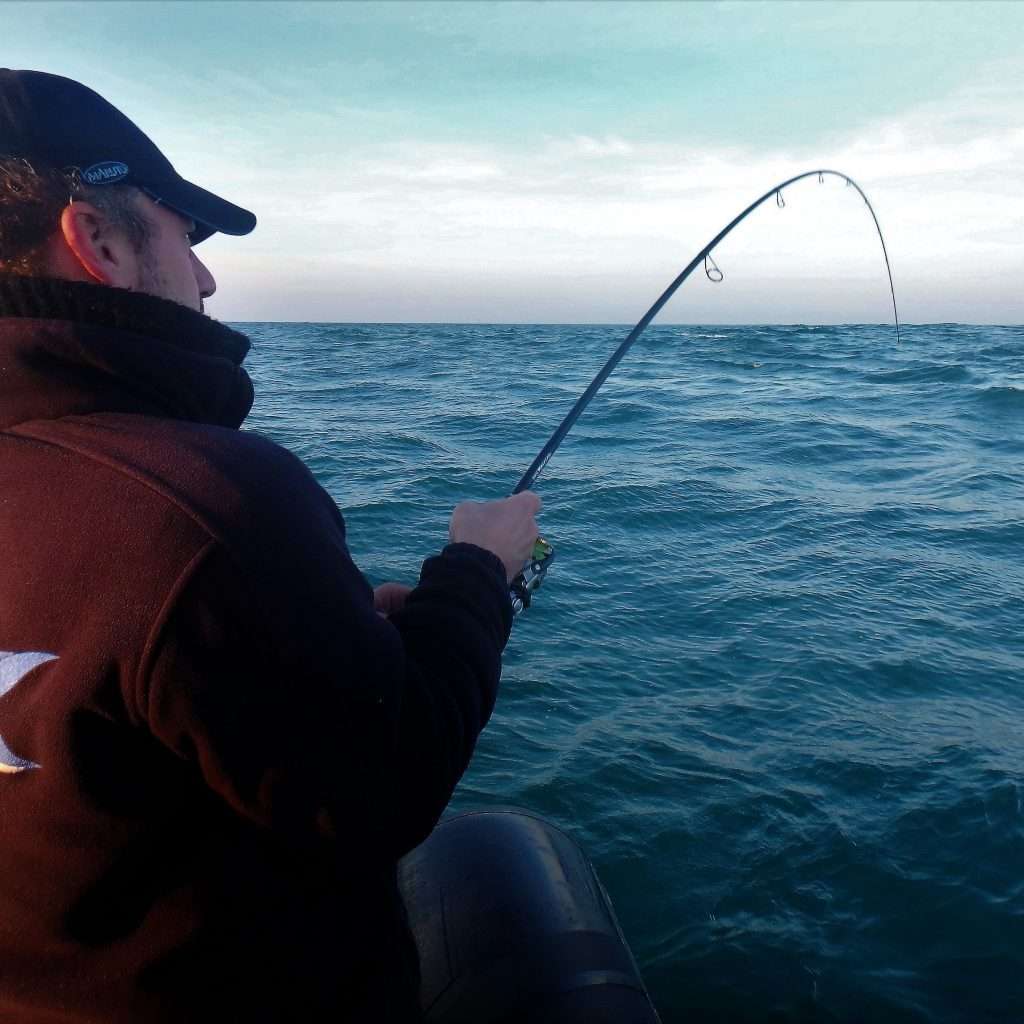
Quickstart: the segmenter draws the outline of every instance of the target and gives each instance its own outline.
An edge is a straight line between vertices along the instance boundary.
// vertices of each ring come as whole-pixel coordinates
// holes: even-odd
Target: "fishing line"
[[[702,264],[709,279],[717,284],[725,278],[711,255],[712,250],[749,215],[766,201],[774,196],[779,209],[786,205],[782,190],[808,177],[817,176],[820,185],[826,175],[838,177],[860,194],[872,217],[880,240],[890,286],[897,341],[900,342],[900,329],[890,262],[880,223],[866,194],[854,180],[844,173],[826,168],[802,173],[773,187],[734,218],[699,252],[653,304],[609,358],[551,436],[512,491],[514,495],[531,487],[567,434],[615,367],[657,314],[696,268]],[[539,537],[530,562],[512,583],[509,589],[516,614],[530,605],[532,591],[539,587],[553,557],[553,548]]]

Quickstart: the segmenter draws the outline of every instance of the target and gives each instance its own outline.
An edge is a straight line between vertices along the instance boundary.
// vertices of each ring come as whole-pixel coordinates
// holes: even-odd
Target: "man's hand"
[[[394,582],[386,582],[374,588],[374,608],[382,616],[386,618],[400,610],[404,605],[407,597],[413,587]]]
[[[449,540],[454,543],[471,543],[494,553],[503,562],[509,583],[521,571],[531,555],[539,531],[534,517],[541,507],[540,498],[534,492],[524,491],[505,499],[481,503],[467,501],[458,505],[451,516]]]

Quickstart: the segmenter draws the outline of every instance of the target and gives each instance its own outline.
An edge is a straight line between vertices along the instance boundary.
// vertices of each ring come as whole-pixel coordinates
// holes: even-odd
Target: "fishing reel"
[[[514,616],[530,606],[533,592],[541,586],[554,555],[554,548],[542,538],[538,537],[535,542],[530,561],[518,575],[512,580],[509,589]]]

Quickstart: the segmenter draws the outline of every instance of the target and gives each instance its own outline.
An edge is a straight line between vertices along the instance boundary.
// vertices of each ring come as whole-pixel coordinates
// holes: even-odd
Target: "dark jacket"
[[[0,1020],[16,1024],[404,1020],[414,1000],[416,961],[395,885],[395,861],[427,836],[452,794],[493,707],[511,614],[501,562],[476,546],[452,545],[426,563],[404,610],[385,621],[373,608],[371,588],[349,558],[340,511],[297,458],[260,436],[237,430],[252,402],[244,336],[175,304],[118,289],[0,277]]]

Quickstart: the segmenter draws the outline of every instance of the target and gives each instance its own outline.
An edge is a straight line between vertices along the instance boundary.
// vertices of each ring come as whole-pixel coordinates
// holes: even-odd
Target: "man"
[[[215,281],[191,247],[215,231],[244,235],[256,225],[254,216],[182,179],[150,140],[112,105],[78,83],[42,73],[0,70],[0,1020],[28,1024],[79,1022],[389,1021],[415,1018],[417,961],[396,888],[396,860],[427,837],[446,805],[493,706],[511,615],[507,584],[528,558],[537,531],[535,495],[455,508],[448,547],[424,563],[418,586],[383,585],[375,594],[348,557],[341,513],[298,460],[269,441],[238,429],[252,402],[244,336],[202,315]]]

